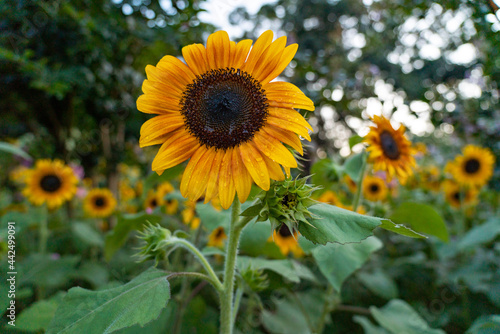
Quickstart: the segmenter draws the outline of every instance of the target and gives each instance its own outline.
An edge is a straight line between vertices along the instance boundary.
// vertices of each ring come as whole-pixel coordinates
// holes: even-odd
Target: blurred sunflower
[[[157,196],[158,204],[160,205],[164,204],[165,200],[165,196],[170,193],[174,191],[174,188],[170,182],[162,182],[158,187],[156,192]]]
[[[344,182],[347,186],[350,192],[354,194],[356,193],[357,189],[357,185],[355,181],[347,174],[345,174],[343,178]]]
[[[26,183],[23,193],[29,201],[36,205],[41,205],[45,202],[50,210],[56,208],[65,202],[72,199],[76,193],[78,180],[72,169],[59,160],[42,159],[37,161],[34,168],[28,172],[25,179]]]
[[[289,168],[298,167],[294,155],[282,143],[286,144],[303,154],[299,135],[310,141],[308,129],[312,131],[312,127],[294,107],[314,111],[314,104],[292,83],[273,81],[291,61],[298,47],[296,43],[286,47],[286,37],[282,37],[273,42],[273,32],[265,31],[252,46],[252,40],[244,40],[237,43],[230,41],[226,31],[219,31],[208,36],[207,47],[197,43],[181,49],[186,64],[174,56],[164,56],[156,66],[146,66],[147,78],[142,87],[144,94],[137,101],[137,108],[144,113],[159,115],[144,123],[140,132],[140,147],[162,144],[152,164],[152,170],[161,175],[164,170],[190,159],[181,180],[180,190],[183,196],[195,201],[204,195],[206,203],[218,196],[223,209],[230,208],[236,192],[241,203],[247,200],[253,182],[266,191],[270,188],[270,179],[281,180],[285,178],[281,165],[288,174]]]
[[[23,184],[25,181],[30,169],[28,167],[21,165],[20,165],[16,167],[9,173],[9,176],[10,180],[14,182],[19,184]]]
[[[117,202],[111,191],[109,189],[101,188],[97,188],[89,191],[87,195],[84,200],[83,206],[85,211],[89,216],[97,218],[104,218],[110,216],[113,212],[116,207]]]
[[[420,171],[420,180],[424,189],[427,189],[433,191],[439,191],[440,187],[441,187],[440,174],[439,168],[436,166],[429,166],[422,168]]]
[[[450,171],[454,178],[459,184],[469,186],[482,186],[487,183],[493,174],[493,169],[495,162],[495,158],[489,149],[471,145],[467,145],[463,150],[463,155],[455,157],[455,160],[446,168]]]
[[[190,226],[190,228],[194,230],[198,228],[201,222],[200,218],[196,216],[196,202],[190,201],[185,201],[184,205],[186,205],[184,209],[181,213],[183,223]]]
[[[453,181],[449,180],[445,180],[442,185],[445,196],[446,201],[452,206],[456,208],[460,208],[462,204],[466,206],[477,203],[478,192],[475,188],[471,187],[464,188],[463,186],[461,189],[460,185]]]
[[[337,206],[342,203],[340,201],[334,192],[330,190],[324,191],[318,199],[319,202],[322,202],[328,204]]]
[[[130,186],[129,182],[125,180],[121,180],[119,183],[119,189],[120,201],[122,202],[126,202],[131,200],[135,198],[136,194],[135,190]]]
[[[150,190],[144,202],[144,207],[145,209],[154,210],[159,205],[158,200],[158,198],[156,194],[153,190]]]
[[[227,236],[225,232],[223,227],[219,226],[211,232],[208,238],[209,238],[207,245],[213,247],[222,248],[225,240],[227,239]]]
[[[290,230],[286,224],[282,224],[278,231],[273,230],[273,235],[269,239],[269,241],[274,241],[279,248],[281,253],[286,256],[291,252],[296,257],[301,257],[304,255],[303,251],[299,245],[297,239],[298,235],[296,231],[293,235]]]
[[[368,144],[369,161],[373,163],[375,171],[381,170],[387,172],[389,180],[395,175],[403,184],[412,173],[412,168],[416,165],[414,157],[415,151],[410,141],[404,136],[405,128],[402,124],[396,131],[392,126],[388,119],[375,115],[372,121],[377,125],[370,127],[370,132],[364,137],[364,142]]]
[[[370,201],[379,201],[384,200],[387,196],[388,192],[388,188],[384,180],[380,177],[367,175],[363,182],[363,196]]]

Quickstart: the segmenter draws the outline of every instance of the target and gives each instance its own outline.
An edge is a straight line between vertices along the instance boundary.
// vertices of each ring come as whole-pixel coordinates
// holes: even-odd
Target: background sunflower
[[[27,173],[26,178],[26,186],[22,193],[27,197],[29,201],[36,205],[41,205],[46,203],[49,209],[53,209],[61,205],[66,201],[71,200],[76,193],[78,180],[72,169],[59,160],[52,160],[45,159],[37,161],[34,168]]]
[[[416,164],[414,157],[415,150],[411,147],[411,142],[404,136],[405,128],[402,124],[396,131],[392,126],[389,120],[382,116],[374,115],[373,120],[376,126],[370,127],[370,132],[365,136],[363,141],[368,144],[369,162],[373,163],[373,167],[375,171],[386,171],[389,179],[395,176],[403,183],[412,173],[412,169]]]
[[[89,191],[87,195],[84,200],[84,209],[87,214],[92,217],[99,218],[104,218],[110,216],[116,208],[117,202],[115,198],[110,190],[105,188],[97,188]]]
[[[363,196],[367,199],[371,201],[380,201],[386,199],[388,192],[388,188],[384,180],[380,177],[367,175],[363,182]]]
[[[471,186],[482,186],[487,183],[493,174],[493,169],[495,161],[495,158],[489,149],[471,145],[467,145],[463,150],[463,155],[457,156],[453,162],[447,167],[457,182],[462,185]]]
[[[281,253],[286,256],[291,252],[295,257],[303,257],[304,253],[297,240],[298,235],[296,231],[293,235],[286,224],[282,224],[278,231],[273,230],[273,235],[269,239],[269,241],[274,241],[279,248]]]

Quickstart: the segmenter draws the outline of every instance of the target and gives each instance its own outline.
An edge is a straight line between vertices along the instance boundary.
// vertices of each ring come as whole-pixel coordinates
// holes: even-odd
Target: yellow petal
[[[139,142],[141,148],[142,147],[159,144],[165,142],[165,136],[169,134],[173,131],[184,125],[184,117],[180,114],[173,114],[169,115],[163,115],[157,116],[145,122],[142,126],[140,130],[140,138]]]
[[[251,142],[247,142],[239,146],[240,155],[245,166],[255,183],[265,191],[269,190],[270,184],[269,174],[265,163],[258,149]]]
[[[186,85],[184,83],[180,82],[173,76],[169,72],[151,65],[147,65],[145,70],[149,82],[156,82],[161,84],[169,88],[160,90],[163,95],[173,98],[180,96]]]
[[[144,80],[142,87],[142,91],[151,99],[158,100],[164,103],[168,103],[172,108],[179,109],[179,103],[182,97],[182,92],[176,91],[172,88],[165,84],[161,82],[154,81],[148,80]]]
[[[259,59],[253,71],[253,77],[260,81],[268,76],[278,64],[286,45],[286,37],[283,36],[274,41],[271,45],[268,46]]]
[[[189,134],[184,128],[180,128],[173,133],[165,142],[161,147],[152,164],[152,171],[163,171],[176,165],[190,158],[195,151],[200,146],[196,138]]]
[[[275,117],[280,118],[287,121],[296,123],[305,127],[312,131],[314,131],[313,130],[312,126],[308,123],[300,113],[292,109],[276,108],[269,108],[269,115]]]
[[[182,52],[184,59],[193,72],[193,73],[197,75],[201,75],[206,72],[207,72],[209,68],[207,56],[205,47],[201,44],[194,44],[183,47]]]
[[[228,209],[231,205],[234,199],[236,188],[233,180],[232,169],[232,163],[233,149],[225,151],[220,170],[219,177],[219,198],[221,206],[225,209]]]
[[[268,74],[267,77],[262,80],[262,83],[266,83],[269,82],[279,76],[288,65],[295,55],[297,51],[298,47],[298,44],[293,44],[286,47],[281,55],[278,65],[273,69],[273,71]]]
[[[284,120],[283,119],[272,116],[268,116],[266,120],[266,121],[269,125],[277,127],[283,129],[283,130],[292,131],[296,133],[304,138],[309,141],[311,140],[310,136],[306,128],[296,123]]]
[[[293,132],[288,131],[272,126],[265,126],[261,129],[269,135],[279,140],[295,149],[299,154],[303,155],[303,148],[299,137]]]
[[[167,72],[184,86],[190,83],[194,80],[196,76],[193,72],[187,65],[177,58],[172,56],[164,56],[157,65],[157,67]]]
[[[204,146],[200,146],[195,152],[188,163],[184,171],[181,182],[180,187],[181,194],[185,197],[188,197],[189,182],[190,182],[194,171],[198,163],[203,157],[207,152],[207,148]]]
[[[253,41],[249,39],[245,40],[243,40],[237,43],[233,62],[232,63],[232,67],[235,68],[241,68],[243,64],[246,60]]]
[[[264,160],[268,169],[270,178],[277,181],[281,181],[285,179],[284,173],[278,163],[275,162],[270,159],[264,155],[263,156]]]
[[[251,74],[258,60],[266,48],[271,44],[273,37],[273,33],[270,29],[261,35],[256,41],[251,50],[247,60],[242,66],[242,70],[246,71],[247,73]]]
[[[207,43],[207,53],[209,64],[212,69],[223,68],[229,66],[230,46],[230,42],[229,37],[226,31],[217,31],[209,36]]]
[[[234,148],[232,155],[232,175],[236,190],[238,194],[238,197],[241,203],[244,203],[247,199],[250,193],[252,184],[252,179],[242,160],[240,153],[238,148]]]
[[[262,153],[273,161],[285,166],[295,168],[297,167],[297,163],[294,157],[290,151],[282,145],[280,141],[262,131],[258,131],[254,136],[254,142],[257,147]]]
[[[300,93],[291,91],[281,91],[277,92],[273,91],[266,91],[266,95],[270,107],[298,108],[313,111],[315,108],[313,102],[301,92]]]
[[[187,191],[187,195],[190,200],[194,202],[198,200],[204,193],[207,188],[208,181],[212,176],[211,172],[211,168],[214,163],[216,156],[215,148],[210,148],[197,164],[192,174]]]
[[[209,174],[209,178],[207,186],[206,197],[205,199],[207,203],[214,197],[218,188],[219,177],[219,173],[224,155],[224,150],[217,150],[213,157],[213,162],[209,171],[205,170],[204,172]]]

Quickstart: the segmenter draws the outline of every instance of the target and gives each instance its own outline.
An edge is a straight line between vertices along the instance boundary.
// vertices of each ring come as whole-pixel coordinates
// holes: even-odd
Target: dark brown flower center
[[[104,207],[106,204],[106,199],[104,197],[100,196],[96,197],[95,198],[94,203],[96,207]]]
[[[452,194],[453,199],[459,202],[461,201],[461,199],[462,195],[461,195],[460,191],[457,191]]]
[[[184,117],[186,126],[189,132],[198,139],[201,144],[218,149],[228,149],[239,145],[252,139],[255,133],[263,126],[268,113],[268,105],[266,96],[260,83],[247,73],[233,68],[227,68],[208,71],[200,76],[187,86],[181,101],[181,112]]]
[[[220,227],[219,227],[216,232],[215,237],[218,239],[222,237],[224,233],[224,229]]]
[[[380,143],[385,156],[392,160],[396,160],[399,158],[400,154],[399,148],[397,143],[393,137],[388,131],[385,131],[380,134]]]
[[[45,175],[40,181],[40,186],[44,191],[49,192],[55,192],[60,189],[60,188],[62,184],[61,180],[58,176],[53,174],[48,174],[50,175]]]
[[[377,193],[378,192],[380,188],[378,184],[371,184],[370,187],[370,191],[374,193]]]
[[[157,205],[157,201],[156,199],[152,199],[150,202],[150,206],[151,208],[155,208]]]
[[[473,158],[466,160],[465,166],[464,168],[466,173],[470,174],[474,174],[479,171],[480,167],[480,163],[477,159]]]
[[[278,232],[280,236],[285,237],[290,237],[292,234],[290,230],[286,224],[282,224]]]

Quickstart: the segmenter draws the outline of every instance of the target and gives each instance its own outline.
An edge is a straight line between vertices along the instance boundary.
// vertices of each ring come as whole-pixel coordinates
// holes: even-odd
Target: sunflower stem
[[[362,164],[360,172],[360,175],[357,184],[357,189],[353,204],[353,212],[357,212],[357,210],[361,197],[362,191],[362,187],[365,174],[367,162],[367,155],[365,151],[363,154]]]
[[[231,224],[229,234],[229,238],[226,252],[224,277],[223,290],[220,294],[221,313],[220,322],[220,334],[231,334],[233,331],[233,315],[236,311],[236,304],[234,310],[233,307],[234,283],[235,270],[239,239],[243,229],[254,217],[250,218],[246,217],[240,220],[240,203],[236,195],[233,202]]]
[[[42,219],[40,220],[39,227],[39,253],[41,254],[45,254],[46,252],[47,242],[49,233],[48,226],[48,218],[47,209],[45,205],[43,210],[45,211],[42,215]]]

